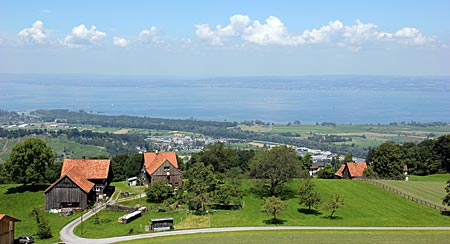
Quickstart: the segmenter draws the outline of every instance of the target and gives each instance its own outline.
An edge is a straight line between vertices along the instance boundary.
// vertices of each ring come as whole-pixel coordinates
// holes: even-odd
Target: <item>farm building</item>
[[[94,201],[98,198],[101,198],[106,193],[106,189],[109,185],[112,179],[112,173],[110,160],[86,160],[83,156],[83,160],[64,160],[61,172],[60,179],[59,179],[45,190],[46,200],[46,209],[57,209],[69,207],[86,209],[89,201]]]
[[[176,188],[182,186],[182,181],[183,175],[178,166],[177,157],[175,152],[148,152],[144,154],[144,162],[142,170],[144,180],[146,184],[150,184],[154,182],[165,182],[171,185]]]
[[[5,214],[0,214],[0,243],[5,244],[13,244],[14,242],[14,223],[21,221],[17,219],[9,216]]]
[[[334,174],[339,178],[348,179],[359,178],[363,177],[363,173],[366,168],[367,168],[367,164],[364,162],[350,162],[348,163],[342,164],[338,171]]]

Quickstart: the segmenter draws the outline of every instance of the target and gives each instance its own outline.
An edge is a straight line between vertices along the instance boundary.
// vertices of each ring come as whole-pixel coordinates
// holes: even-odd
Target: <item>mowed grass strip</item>
[[[415,181],[403,181],[381,180],[378,181],[382,183],[414,197],[433,203],[440,206],[445,195],[445,182],[437,182]]]
[[[163,237],[159,237],[120,242],[122,244],[140,244],[155,243],[178,244],[192,243],[201,244],[220,244],[224,243],[251,244],[271,244],[275,243],[279,244],[302,243],[334,243],[338,244],[345,243],[407,243],[411,244],[420,243],[449,243],[450,237],[450,232],[446,231],[313,231],[282,230],[278,231],[246,231],[238,232],[216,233],[193,234]]]

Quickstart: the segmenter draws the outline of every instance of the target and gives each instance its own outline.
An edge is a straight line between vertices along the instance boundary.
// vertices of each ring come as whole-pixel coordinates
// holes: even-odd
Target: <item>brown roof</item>
[[[95,184],[86,179],[86,178],[78,167],[76,167],[76,166],[72,168],[64,175],[58,180],[50,186],[43,192],[47,192],[57,184],[66,176],[71,179],[74,183],[87,193],[89,193],[94,186]]]
[[[66,175],[75,165],[79,169],[86,179],[107,179],[108,177],[110,166],[110,160],[89,160],[83,159],[79,160],[65,159],[62,168],[60,177]]]
[[[175,152],[158,152],[160,153],[152,152],[148,152],[144,153],[144,163],[146,170],[148,174],[152,174],[166,161],[167,161],[173,165],[174,167],[178,169],[177,157]]]
[[[367,164],[364,162],[349,162],[351,163],[347,163],[347,166],[351,177],[362,177],[363,175],[364,170],[367,168]]]
[[[12,221],[17,222],[21,221],[21,220],[14,218],[5,214],[0,214],[0,221],[4,219],[5,218],[9,219],[9,221]]]
[[[341,165],[341,166],[335,174],[336,176],[343,177],[343,170],[344,170],[346,165],[344,164]]]

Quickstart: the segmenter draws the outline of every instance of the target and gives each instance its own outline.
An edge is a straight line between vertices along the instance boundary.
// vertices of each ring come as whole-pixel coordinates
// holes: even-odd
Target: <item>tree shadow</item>
[[[323,216],[322,218],[333,220],[339,220],[343,219],[343,217],[337,216]]]
[[[441,211],[441,215],[446,216],[450,216],[450,211],[448,210],[443,210],[445,211]]]
[[[301,213],[309,215],[322,215],[322,213],[317,210],[313,209],[299,208],[298,207],[298,212]]]
[[[43,191],[49,187],[51,185],[47,184],[39,184],[35,185],[22,185],[15,187],[8,188],[5,194],[11,194],[29,192],[34,192]]]
[[[273,224],[277,225],[284,224],[287,220],[280,219],[276,218],[270,218],[272,219],[263,220],[263,223],[268,224]]]

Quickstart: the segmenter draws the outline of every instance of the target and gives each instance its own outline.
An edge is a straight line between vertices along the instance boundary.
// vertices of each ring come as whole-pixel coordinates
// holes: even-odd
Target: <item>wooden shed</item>
[[[21,221],[17,219],[9,216],[5,214],[0,214],[0,243],[3,244],[13,244],[14,242],[14,223]]]
[[[161,218],[157,219],[151,219],[151,222],[150,229],[156,231],[161,231],[173,229],[173,218]]]
[[[94,201],[96,194],[92,190],[95,184],[91,182],[84,178],[84,177],[78,168],[74,167],[62,177],[57,181],[47,188],[44,192],[46,196],[46,209],[75,208],[87,209],[89,201]]]

